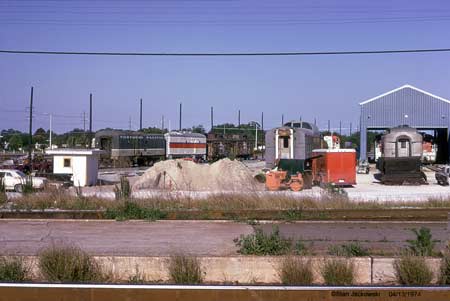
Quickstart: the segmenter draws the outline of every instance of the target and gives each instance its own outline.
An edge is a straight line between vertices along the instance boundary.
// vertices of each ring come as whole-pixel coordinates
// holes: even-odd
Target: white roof
[[[438,99],[447,103],[450,103],[450,100],[440,97],[420,89],[408,84],[407,84],[400,87],[380,95],[367,100],[360,103],[360,105],[363,105],[383,97],[390,94],[394,93],[398,91],[406,88],[410,88],[417,91],[427,95],[434,98]]]
[[[46,154],[51,155],[78,155],[76,156],[83,155],[98,155],[104,153],[104,151],[99,149],[74,149],[62,148],[60,149],[46,150]]]

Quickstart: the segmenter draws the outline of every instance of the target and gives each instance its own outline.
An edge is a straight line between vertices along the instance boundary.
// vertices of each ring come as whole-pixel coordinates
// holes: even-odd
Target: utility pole
[[[264,130],[264,114],[262,111],[261,116],[261,130],[265,131]]]
[[[49,133],[49,144],[51,150],[52,148],[52,114],[49,115],[50,120]]]
[[[140,131],[142,131],[142,97],[140,100]]]
[[[238,110],[238,128],[240,128],[240,110]]]
[[[340,121],[339,124],[339,134],[341,137],[342,133],[342,121]]]
[[[214,121],[214,113],[212,105],[211,107],[210,114],[211,128],[211,132],[213,131]]]
[[[329,119],[328,121],[328,130],[329,134],[331,134],[330,121]]]
[[[130,132],[132,128],[132,120],[130,115],[129,117],[129,128]]]
[[[164,133],[164,115],[162,115],[161,124],[161,129]]]
[[[86,132],[86,114],[84,110],[83,113],[83,131]]]
[[[259,149],[258,148],[258,133],[257,122],[255,122],[255,150]]]
[[[92,112],[93,114],[92,105],[92,92],[90,95],[90,110],[89,119],[90,117],[89,122],[89,132],[92,133]]]
[[[349,134],[351,137],[352,133],[352,122],[350,122],[350,130]]]
[[[284,123],[284,114],[282,114],[281,124],[283,127]]]
[[[314,118],[314,125],[317,125],[316,118]]]
[[[181,133],[182,129],[182,104],[180,101],[179,110],[179,130]]]
[[[31,87],[30,106],[29,125],[29,152],[28,156],[30,161],[30,165],[32,166],[31,162],[32,156],[32,128],[33,110],[33,87]]]

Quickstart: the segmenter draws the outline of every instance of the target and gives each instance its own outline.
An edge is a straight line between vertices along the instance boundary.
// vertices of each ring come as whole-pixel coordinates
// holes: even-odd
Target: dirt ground
[[[426,201],[432,198],[437,199],[446,198],[450,198],[450,187],[437,185],[433,172],[425,170],[429,185],[412,186],[404,185],[383,185],[374,179],[374,173],[378,172],[373,164],[369,174],[357,174],[357,184],[351,187],[344,188],[350,199],[357,201]],[[178,197],[205,198],[216,193],[227,193],[236,194],[243,193],[243,191],[229,190],[224,188],[221,190],[207,190],[201,191],[179,190],[175,192],[169,192],[158,189],[144,189],[134,192],[134,197],[139,198],[144,198],[167,195],[168,193],[172,196]],[[247,191],[244,193],[273,194],[281,194],[299,198],[310,197],[320,198],[324,191],[318,187],[311,189],[298,192],[285,191],[281,192],[272,192],[261,190],[263,186],[258,189]],[[107,186],[87,187],[83,189],[83,193],[87,196],[96,196],[113,199],[114,197],[114,185]],[[251,160],[242,162],[249,168],[251,173],[255,174],[262,170],[265,166],[265,161],[258,161]],[[133,175],[142,173],[142,169],[128,169],[124,170],[116,170],[120,174],[129,174],[130,183],[133,184],[139,178]],[[106,172],[100,171],[99,178],[114,178],[114,170],[109,170]]]

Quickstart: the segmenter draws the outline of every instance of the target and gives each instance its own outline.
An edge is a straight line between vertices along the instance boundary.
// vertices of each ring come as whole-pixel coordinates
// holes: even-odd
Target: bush
[[[20,257],[11,257],[7,258],[0,258],[0,281],[11,282],[23,282],[29,280],[29,270],[30,272],[29,266],[25,264],[24,260]]]
[[[154,220],[161,219],[165,218],[167,214],[163,212],[159,209],[143,207],[139,206],[136,202],[126,200],[123,204],[115,208],[109,208],[106,210],[105,217],[109,219],[123,220],[134,219],[139,219]]]
[[[419,256],[432,256],[435,254],[434,249],[435,242],[432,238],[431,230],[422,226],[419,230],[415,229],[412,229],[416,236],[416,240],[406,240],[409,244],[409,249],[414,255]]]
[[[239,248],[240,248],[238,252],[244,255],[282,255],[286,254],[291,250],[292,246],[292,241],[284,238],[280,236],[279,230],[277,226],[274,226],[271,234],[265,234],[261,228],[255,229],[255,233],[247,235],[241,235],[240,238],[236,238],[234,241]]]
[[[127,199],[129,199],[131,195],[131,189],[129,181],[125,176],[122,176],[120,179],[120,186],[115,185],[114,191],[116,200]]]
[[[169,274],[172,281],[176,284],[199,284],[203,282],[202,272],[200,262],[196,257],[192,257],[183,255],[176,255],[169,258]]]
[[[336,285],[341,286],[348,285],[352,285],[354,281],[354,267],[352,263],[347,260],[331,259],[325,262],[321,270],[321,274],[323,278],[326,285]]]
[[[330,255],[337,256],[354,257],[358,257],[369,256],[369,252],[367,248],[362,247],[359,243],[351,242],[353,243],[344,244],[337,246],[330,246],[328,250],[328,254]]]
[[[68,282],[72,283],[77,282],[101,282],[106,280],[106,278],[102,272],[100,267],[96,261],[88,254],[79,248],[74,246],[56,246],[54,245],[40,252],[38,259],[38,265],[45,279],[51,282]]]
[[[442,259],[441,266],[440,282],[444,285],[449,285],[450,283],[450,255],[449,253],[445,253]]]
[[[426,264],[424,257],[418,256],[405,255],[395,261],[394,266],[395,271],[398,282],[403,285],[412,285],[410,286],[419,285],[430,285],[433,275],[432,271]]]
[[[289,256],[282,259],[279,269],[280,278],[282,283],[286,285],[308,285],[312,284],[313,280],[313,273],[311,263],[310,261],[297,257],[293,257]]]

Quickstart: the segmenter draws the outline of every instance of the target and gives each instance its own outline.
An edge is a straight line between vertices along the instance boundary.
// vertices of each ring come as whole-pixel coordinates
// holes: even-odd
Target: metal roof
[[[360,105],[364,105],[368,103],[384,97],[390,94],[392,94],[403,89],[408,88],[412,89],[429,96],[434,98],[438,99],[447,103],[450,103],[450,100],[448,100],[439,96],[437,96],[426,91],[420,89],[411,85],[407,84],[387,92],[380,95],[359,103]]]

